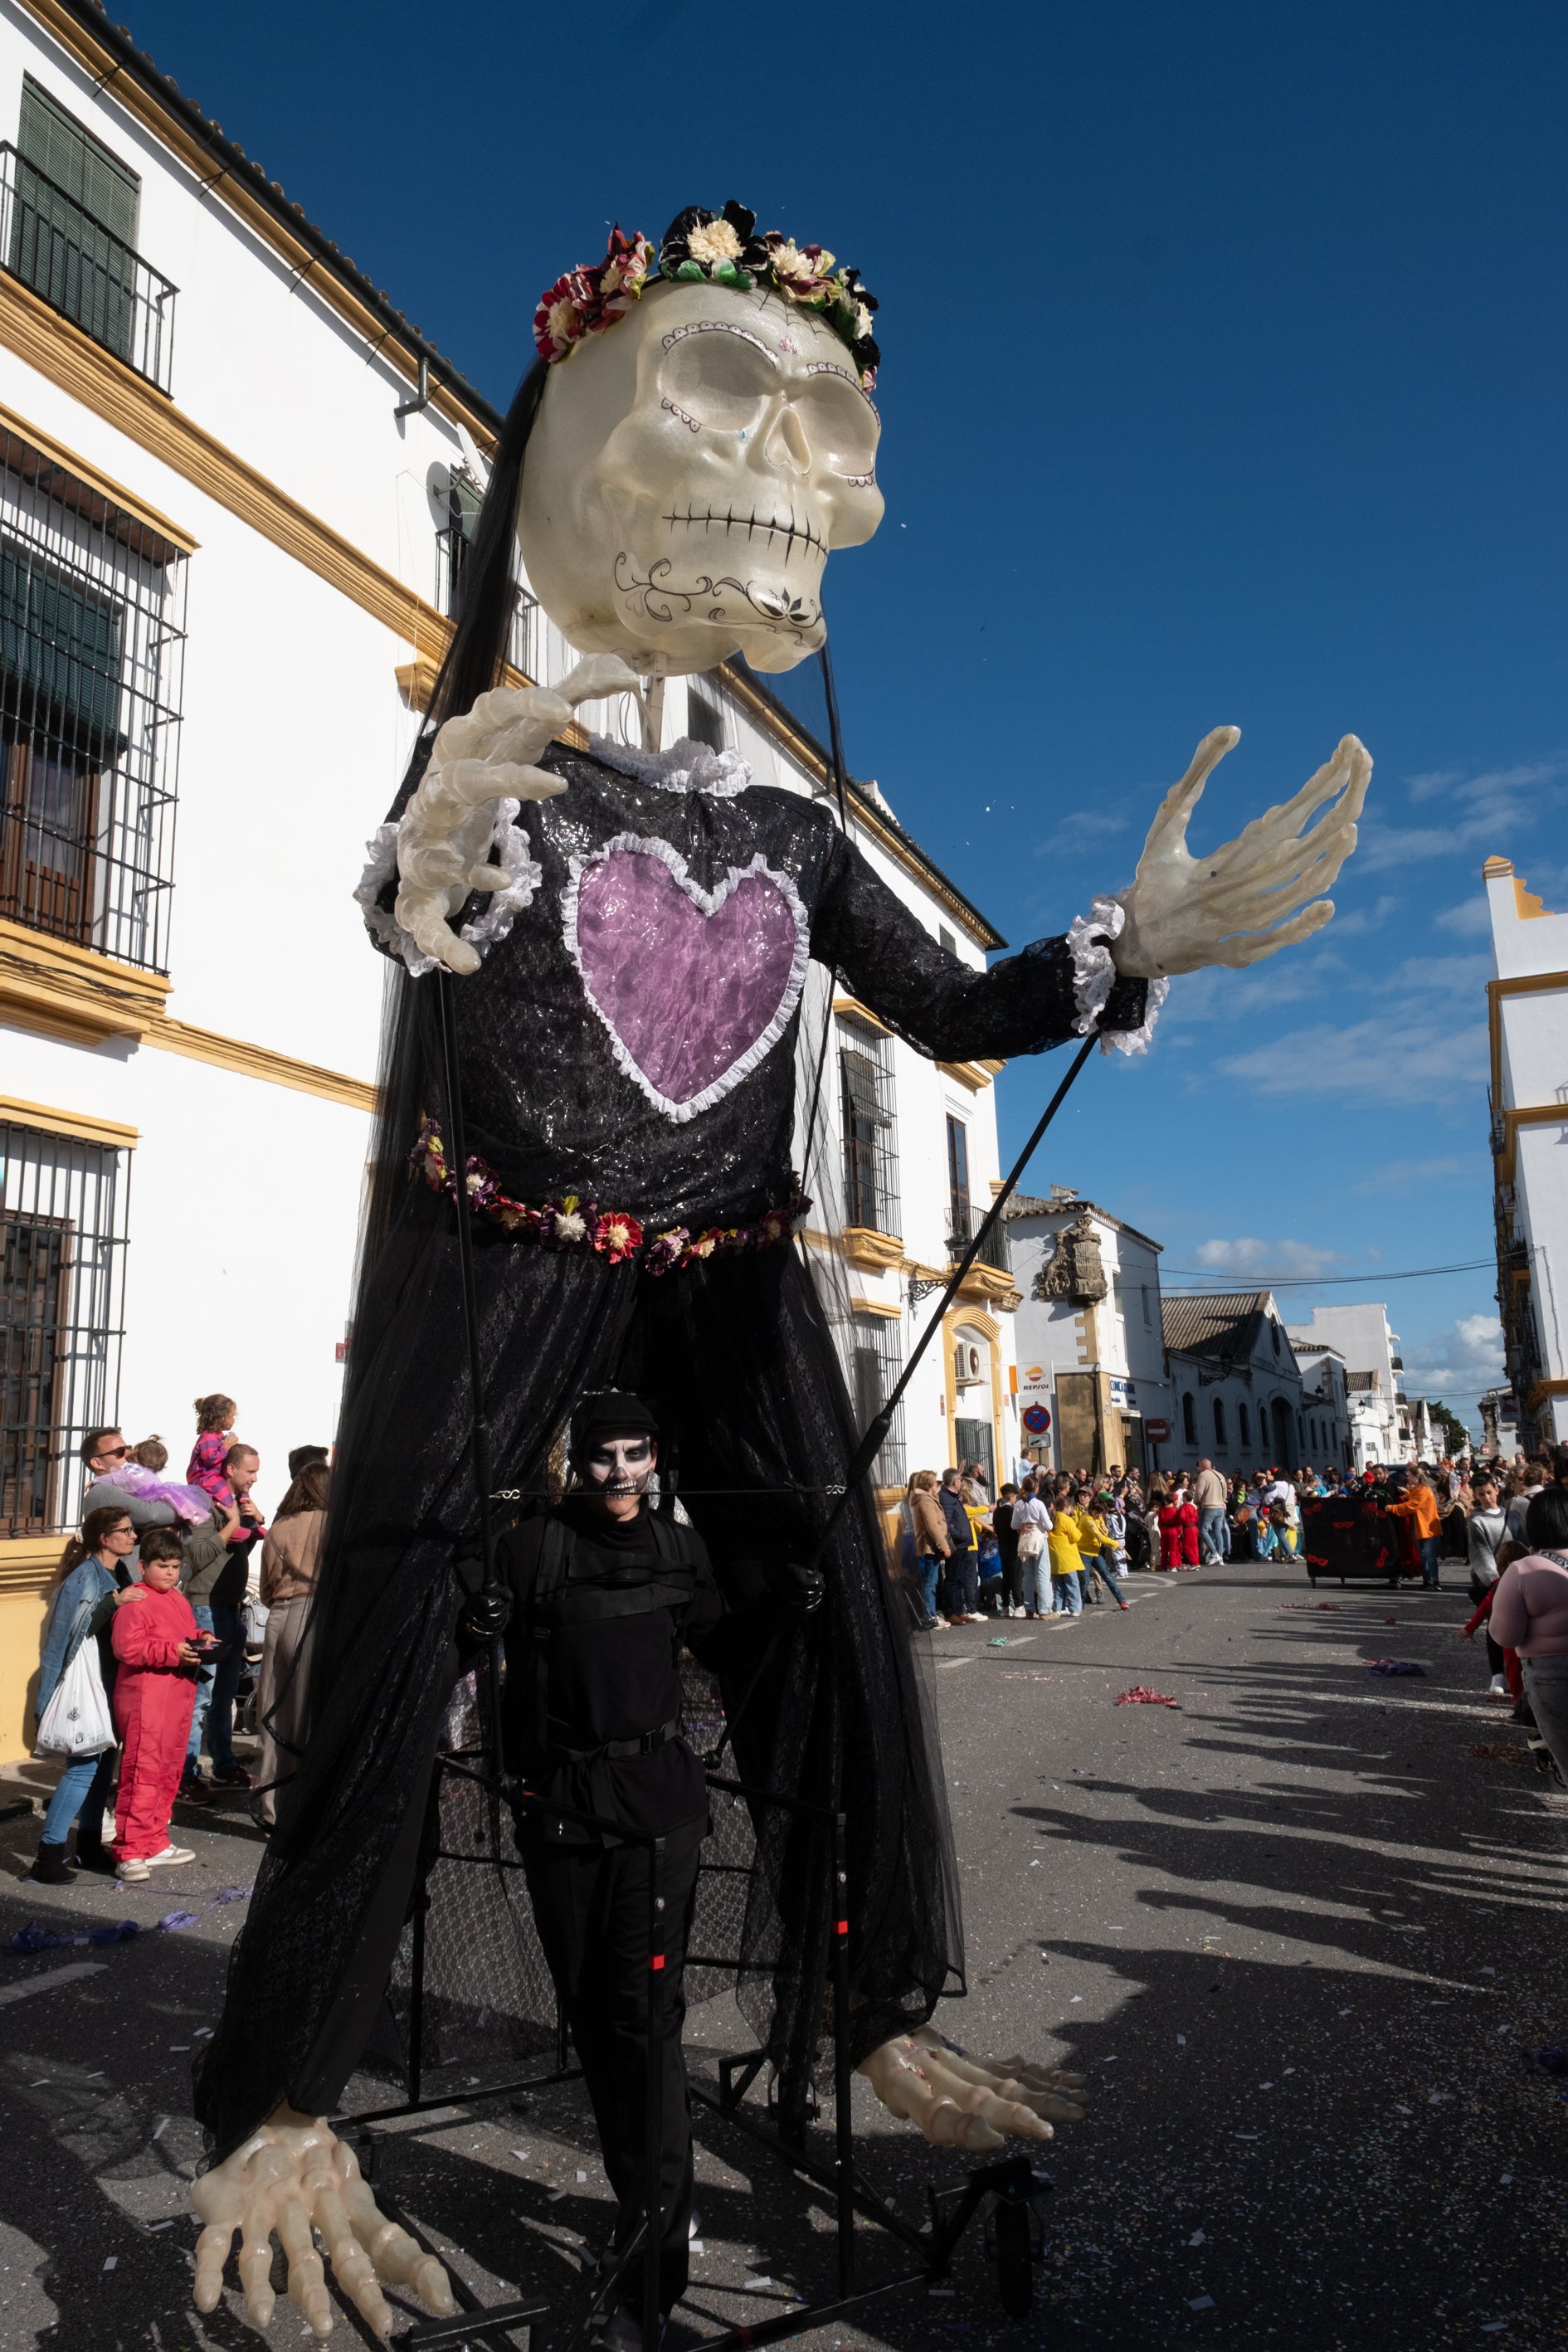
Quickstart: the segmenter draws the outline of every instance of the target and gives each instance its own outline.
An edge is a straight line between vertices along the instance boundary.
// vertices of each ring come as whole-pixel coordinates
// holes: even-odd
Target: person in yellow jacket
[[[1089,1573],[1085,1565],[1084,1553],[1098,1554],[1104,1535],[1087,1512],[1079,1511],[1073,1481],[1065,1477],[1059,1480],[1052,1504],[1053,1528],[1047,1539],[1052,1582],[1053,1613],[1080,1614],[1089,1594]]]
[[[1439,1563],[1440,1512],[1436,1496],[1424,1474],[1415,1470],[1405,1480],[1405,1499],[1388,1504],[1389,1516],[1410,1519],[1425,1590],[1440,1590]]]
[[[1107,1522],[1111,1501],[1108,1495],[1099,1494],[1078,1508],[1079,1550],[1086,1567],[1082,1580],[1086,1603],[1092,1598],[1091,1579],[1097,1577],[1119,1609],[1127,1610],[1130,1605],[1122,1595],[1117,1571],[1118,1546]]]

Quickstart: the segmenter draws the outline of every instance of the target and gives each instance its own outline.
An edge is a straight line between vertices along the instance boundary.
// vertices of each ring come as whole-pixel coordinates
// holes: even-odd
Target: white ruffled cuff
[[[1095,898],[1088,918],[1076,918],[1066,935],[1073,966],[1077,1034],[1089,1035],[1098,1027],[1118,976],[1110,946],[1124,928],[1125,911],[1115,898]],[[1147,1051],[1157,1015],[1168,994],[1169,981],[1159,979],[1148,981],[1144,1019],[1138,1030],[1110,1032],[1100,1039],[1102,1054],[1117,1050],[1130,1055]]]
[[[509,883],[490,895],[481,912],[462,927],[460,936],[482,953],[494,941],[507,937],[518,914],[528,907],[543,878],[542,868],[532,859],[527,835],[515,823],[521,803],[509,796],[499,801],[491,845],[492,857],[509,874]],[[361,907],[368,930],[381,946],[400,956],[412,976],[421,977],[436,968],[435,960],[425,954],[394,913],[377,904],[383,890],[397,873],[397,824],[382,824],[366,844],[368,860],[353,897]]]

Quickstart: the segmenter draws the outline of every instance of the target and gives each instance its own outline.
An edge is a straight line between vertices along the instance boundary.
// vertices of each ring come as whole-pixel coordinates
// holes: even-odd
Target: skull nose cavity
[[[765,443],[764,455],[768,463],[778,469],[805,475],[812,470],[812,457],[803,426],[792,405],[785,402]]]

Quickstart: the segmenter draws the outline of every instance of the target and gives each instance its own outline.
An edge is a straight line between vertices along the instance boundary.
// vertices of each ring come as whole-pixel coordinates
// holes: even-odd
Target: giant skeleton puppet
[[[540,352],[504,424],[466,579],[466,604],[405,786],[358,895],[395,974],[352,1360],[316,1620],[310,1739],[263,1864],[196,2093],[216,2161],[199,2182],[198,2305],[212,2309],[235,2231],[250,2317],[268,2322],[272,2229],[289,2257],[290,2290],[319,2335],[331,2326],[321,2252],[374,2328],[391,2328],[383,2280],[453,2307],[442,2268],[381,2218],[350,2154],[322,2124],[363,2053],[408,1907],[437,1737],[465,1651],[463,1559],[476,1528],[456,1218],[471,1216],[488,1409],[507,1483],[535,1491],[581,1400],[609,1389],[646,1401],[737,1640],[719,1668],[746,1780],[848,1811],[853,2053],[888,2107],[941,2143],[979,2149],[1074,2115],[1072,2081],[952,2053],[926,2023],[962,1960],[942,1786],[910,1659],[913,1611],[887,1566],[871,1492],[854,1494],[824,1552],[821,1606],[788,1608],[790,1564],[811,1560],[858,1434],[796,1229],[794,1051],[810,958],[916,1049],[948,1061],[1030,1055],[1088,1034],[1141,1046],[1172,976],[1213,964],[1244,966],[1316,932],[1333,912],[1322,891],[1352,849],[1372,763],[1354,737],[1290,800],[1199,861],[1186,848],[1188,819],[1236,730],[1212,731],[1159,810],[1130,888],[984,973],[958,963],[876,877],[824,801],[756,784],[737,755],[658,739],[663,680],[743,654],[756,669],[784,671],[822,646],[827,551],[868,541],[880,520],[870,296],[822,249],[756,234],[749,212],[680,214],[659,249],[616,232],[605,262],[564,277],[539,307]],[[803,2115],[825,2012],[826,1858],[800,1824],[760,1841],[749,1949],[779,1964],[748,1977],[785,2116]],[[533,591],[583,659],[555,689],[499,688],[519,551]],[[437,964],[452,972],[468,1158],[462,1209],[443,1133]],[[581,740],[576,706],[635,696],[643,748]],[[658,1754],[610,1764],[617,1801]]]

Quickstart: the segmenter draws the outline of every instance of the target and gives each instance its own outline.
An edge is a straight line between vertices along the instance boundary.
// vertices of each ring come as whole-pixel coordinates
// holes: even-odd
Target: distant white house
[[[1206,1456],[1221,1470],[1291,1469],[1314,1460],[1306,1449],[1303,1380],[1273,1294],[1266,1290],[1237,1293],[1182,1293],[1164,1297],[1163,1321],[1173,1405],[1170,1444],[1162,1450],[1160,1466],[1191,1468]]]
[[[1055,1467],[1102,1469],[1117,1465],[1152,1468],[1171,1412],[1161,1323],[1159,1260],[1163,1245],[1070,1190],[1058,1185],[1047,1197],[1020,1196],[1007,1209],[1006,1226],[1014,1277],[1020,1297],[1017,1314],[1019,1444],[1026,1460]]]
[[[1301,1375],[1305,1465],[1313,1467],[1351,1468],[1354,1464],[1345,1360],[1338,1349],[1324,1343],[1314,1344],[1300,1332],[1290,1332],[1291,1343]]]
[[[1397,1354],[1398,1336],[1391,1331],[1383,1303],[1363,1302],[1316,1307],[1308,1322],[1292,1328],[1291,1338],[1298,1349],[1310,1356],[1320,1346],[1334,1349],[1343,1364],[1353,1468],[1362,1470],[1370,1463],[1390,1463],[1410,1459],[1414,1452],[1408,1413],[1401,1382],[1403,1366]]]
[[[1488,986],[1490,1051],[1490,1103],[1499,1301],[1510,1391],[1495,1425],[1510,1420],[1525,1449],[1568,1439],[1568,913],[1548,911],[1505,857],[1494,856],[1482,868],[1491,924],[1494,975]]]

